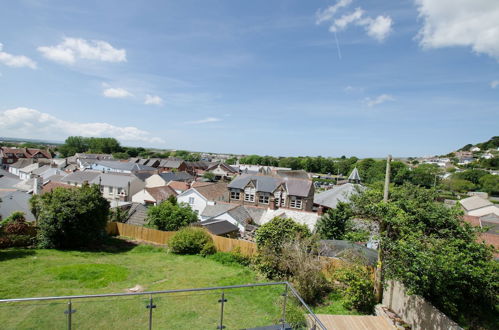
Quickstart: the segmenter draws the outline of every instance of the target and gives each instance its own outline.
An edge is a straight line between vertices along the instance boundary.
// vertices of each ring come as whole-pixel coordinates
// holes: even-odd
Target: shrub
[[[205,244],[200,252],[200,255],[205,256],[205,257],[211,255],[212,255],[217,252],[216,248],[213,242],[211,241],[212,242],[208,242]]]
[[[250,263],[250,258],[243,255],[238,251],[236,250],[237,251],[227,252],[217,252],[209,257],[211,259],[220,263],[224,265],[239,265],[248,266]]]
[[[0,230],[0,248],[15,247],[25,247],[33,245],[35,241],[36,232],[35,227],[25,221],[24,213],[20,212],[14,212],[2,222],[2,226]]]
[[[344,235],[347,228],[347,221],[353,216],[353,212],[349,203],[340,202],[335,209],[329,209],[318,221],[316,225],[316,231],[319,236],[324,239],[342,239],[343,235]]]
[[[0,226],[4,227],[5,226],[12,222],[25,221],[25,215],[23,212],[19,211],[14,211],[16,212],[11,213],[11,215],[0,222]]]
[[[75,248],[87,246],[100,241],[106,236],[105,230],[108,219],[109,207],[109,202],[103,198],[97,185],[83,185],[83,187],[67,189],[63,188],[56,188],[51,192],[41,195],[34,195],[30,201],[33,214],[37,217],[39,246],[43,248]]]
[[[174,253],[181,254],[199,254],[206,248],[203,253],[208,253],[211,249],[210,244],[213,245],[213,241],[211,237],[205,230],[201,228],[189,227],[185,227],[178,231],[170,240],[168,245]]]

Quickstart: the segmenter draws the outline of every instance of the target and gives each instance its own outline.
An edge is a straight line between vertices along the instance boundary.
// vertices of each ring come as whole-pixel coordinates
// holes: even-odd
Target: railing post
[[[227,300],[226,298],[225,300],[224,293],[222,290],[221,299],[218,300],[219,303],[221,303],[221,308],[220,323],[217,327],[217,329],[223,329],[226,327],[223,325],[224,309],[224,303],[228,301]]]
[[[152,295],[150,295],[149,304],[145,307],[149,309],[149,330],[153,329],[152,328],[152,323],[153,309],[156,308],[156,305],[153,304],[153,300]]]
[[[71,330],[72,324],[72,314],[76,312],[76,310],[73,310],[72,307],[72,302],[70,299],[68,302],[68,309],[63,312],[67,315],[67,329],[70,330]]]
[[[285,329],[286,319],[286,310],[288,291],[288,286],[289,285],[285,284],[285,289],[282,295],[284,297],[283,300],[283,308],[281,320],[282,325],[282,329]]]

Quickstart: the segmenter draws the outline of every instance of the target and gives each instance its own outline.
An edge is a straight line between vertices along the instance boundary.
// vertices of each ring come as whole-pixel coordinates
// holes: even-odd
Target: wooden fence
[[[129,237],[141,241],[165,245],[176,232],[174,231],[161,231],[140,226],[136,226],[117,222],[110,222],[107,226],[107,232],[111,235],[115,235]],[[210,234],[213,239],[217,251],[226,252],[230,252],[238,249],[243,255],[250,256],[254,255],[256,252],[256,244],[252,242],[227,238]]]

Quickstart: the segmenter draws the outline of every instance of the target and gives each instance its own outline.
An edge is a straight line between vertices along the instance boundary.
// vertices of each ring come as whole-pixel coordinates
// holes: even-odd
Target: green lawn
[[[250,269],[240,266],[228,266],[197,256],[180,256],[169,253],[161,248],[144,245],[136,246],[115,241],[102,252],[12,249],[0,250],[0,273],[2,277],[0,288],[0,298],[7,298],[71,295],[124,292],[128,289],[140,284],[147,291],[254,283],[259,281]],[[72,315],[74,329],[129,329],[146,328],[148,323],[147,296],[135,296],[100,299],[73,299],[73,307],[77,311]],[[154,296],[154,323],[158,328],[189,329],[216,328],[221,306],[218,302],[221,292],[210,292]],[[280,318],[280,295],[283,287],[264,287],[248,289],[235,289],[226,292],[225,324],[228,329],[272,324]],[[67,301],[0,304],[1,329],[52,329],[65,327],[66,317],[65,312]]]
[[[223,265],[213,260],[197,256],[180,256],[168,252],[163,248],[146,245],[136,245],[114,238],[98,251],[69,251],[34,249],[10,249],[0,250],[0,273],[2,277],[0,288],[0,298],[14,298],[126,292],[128,288],[140,285],[147,291],[221,286],[262,282],[250,268],[238,265]],[[74,299],[71,307],[77,311],[72,316],[73,329],[130,329],[147,328],[149,311],[146,307],[149,297],[143,296],[111,297],[110,298]],[[158,329],[215,329],[220,316],[220,291],[183,294],[154,295],[153,325]],[[238,329],[276,324],[281,316],[283,286],[227,290],[224,323],[227,329]],[[67,301],[62,301],[0,304],[1,329],[48,329],[65,328],[67,319],[64,312],[67,308]],[[334,302],[317,308],[317,312],[347,314],[338,297],[333,295]],[[287,307],[289,313],[288,318],[300,318],[301,309],[290,303]]]

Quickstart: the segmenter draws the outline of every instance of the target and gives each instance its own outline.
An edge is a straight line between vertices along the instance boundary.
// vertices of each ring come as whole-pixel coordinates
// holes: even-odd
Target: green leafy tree
[[[316,233],[323,239],[343,239],[346,229],[347,222],[350,220],[353,214],[352,210],[349,204],[347,203],[340,202],[335,209],[329,209],[319,220],[316,225]]]
[[[444,189],[456,192],[460,192],[462,193],[474,190],[476,187],[473,183],[469,181],[464,179],[455,178],[451,178],[442,181],[441,184]]]
[[[415,185],[422,186],[428,188],[436,186],[439,182],[439,176],[441,172],[440,168],[436,165],[432,164],[422,164],[415,168],[414,168],[410,175],[410,182]]]
[[[77,153],[81,153],[87,151],[89,147],[87,139],[83,137],[79,136],[71,136],[66,139],[64,144],[58,148],[58,150],[62,155],[63,157],[67,157],[72,156]]]
[[[109,209],[109,202],[101,196],[100,190],[97,185],[90,186],[85,185],[80,188],[73,188],[69,189],[61,188],[56,188],[51,192],[40,195],[34,195],[30,201],[32,213],[36,216],[38,228],[38,239],[40,247],[45,248],[76,248],[88,246],[101,240],[105,235],[105,230],[108,219]]]
[[[400,280],[412,293],[422,295],[443,312],[458,322],[465,323],[479,322],[483,314],[488,311],[493,313],[494,306],[498,303],[499,285],[499,264],[492,259],[492,248],[480,242],[477,235],[480,230],[465,223],[462,219],[462,212],[458,207],[450,208],[436,201],[438,196],[437,191],[407,184],[400,187],[391,187],[389,203],[384,202],[382,189],[372,189],[352,197],[357,215],[380,222],[383,273],[386,279]]]
[[[466,170],[462,172],[453,173],[452,178],[466,180],[476,185],[480,184],[480,178],[484,176],[489,174],[487,171],[478,169],[469,169],[471,170]]]
[[[176,198],[169,198],[168,200],[164,201],[158,205],[149,208],[147,214],[148,227],[154,228],[160,230],[171,231],[175,231],[192,223],[198,221],[198,215],[190,207],[190,206],[184,203],[177,203]]]
[[[215,174],[211,172],[206,172],[203,174],[203,178],[208,180],[209,181],[214,181],[215,179]]]
[[[493,175],[489,174],[480,178],[480,183],[482,190],[492,195],[499,195],[499,176],[497,175]]]

